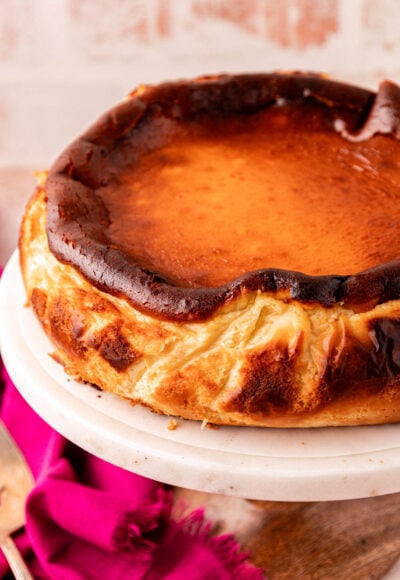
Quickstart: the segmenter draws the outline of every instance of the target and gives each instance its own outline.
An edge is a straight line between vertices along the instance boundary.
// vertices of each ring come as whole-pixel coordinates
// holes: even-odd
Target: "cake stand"
[[[76,382],[66,375],[62,367],[51,358],[52,347],[31,309],[25,306],[26,300],[18,263],[18,253],[14,252],[0,282],[0,341],[3,361],[18,390],[35,411],[57,431],[83,449],[109,462],[136,473],[180,487],[259,500],[300,501],[321,501],[339,499],[352,499],[400,491],[400,425],[311,429],[281,429],[230,427],[207,428],[197,422],[178,419],[175,430],[169,430],[170,418],[158,415],[140,406],[133,406],[113,395]]]

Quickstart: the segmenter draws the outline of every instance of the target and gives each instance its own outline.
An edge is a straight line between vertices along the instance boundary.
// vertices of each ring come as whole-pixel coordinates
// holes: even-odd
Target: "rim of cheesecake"
[[[390,218],[386,205],[379,202],[379,196],[392,203],[399,185],[396,180],[396,163],[400,162],[400,88],[384,81],[377,93],[332,80],[320,75],[296,73],[224,75],[140,87],[98,121],[66,149],[50,169],[45,185],[49,249],[60,262],[73,266],[97,289],[128,300],[137,310],[165,320],[186,321],[206,320],[217,310],[247,292],[271,293],[279,299],[319,304],[328,308],[338,303],[360,312],[400,296],[400,262],[397,258],[396,217]],[[265,209],[263,188],[269,192],[272,211]],[[344,229],[340,230],[342,215],[348,216]],[[295,230],[296,224],[302,225],[303,239]],[[247,204],[241,221],[242,198]],[[239,191],[239,202],[233,203],[235,190]],[[324,241],[324,231],[334,235]],[[370,241],[369,232],[376,231],[376,237]],[[324,213],[330,218],[326,227]],[[264,183],[264,173],[271,177]]]

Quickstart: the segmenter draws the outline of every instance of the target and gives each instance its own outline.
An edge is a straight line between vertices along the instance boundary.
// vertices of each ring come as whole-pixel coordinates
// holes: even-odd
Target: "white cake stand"
[[[133,472],[180,487],[261,500],[298,501],[317,501],[360,498],[400,491],[400,425],[315,429],[284,429],[221,427],[214,429],[202,428],[198,422],[179,420],[176,430],[168,430],[169,418],[157,415],[139,406],[134,406],[111,395],[73,381],[51,357],[52,347],[30,308],[25,307],[25,296],[19,269],[18,256],[16,251],[5,269],[0,286],[0,336],[2,357],[10,375],[24,398],[41,417],[68,439],[94,455]]]

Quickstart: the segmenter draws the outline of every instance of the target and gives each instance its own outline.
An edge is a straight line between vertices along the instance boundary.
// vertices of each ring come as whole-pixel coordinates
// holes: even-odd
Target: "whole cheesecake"
[[[71,376],[161,413],[215,424],[281,427],[309,427],[387,423],[400,421],[400,88],[389,82],[382,83],[377,93],[311,74],[277,73],[217,76],[139,87],[67,148],[41,180],[23,218],[20,239],[20,262],[28,299],[54,346],[54,356]]]

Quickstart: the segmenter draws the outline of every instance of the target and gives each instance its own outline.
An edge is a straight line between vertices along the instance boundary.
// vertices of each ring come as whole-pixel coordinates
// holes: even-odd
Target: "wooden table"
[[[177,497],[185,500],[193,507],[206,506],[206,513],[215,523],[215,531],[219,533],[232,532],[250,554],[253,562],[265,570],[267,578],[271,580],[313,579],[336,580],[370,580],[383,578],[400,555],[400,494],[353,500],[322,502],[256,502],[233,498],[228,498],[184,490],[177,490]]]
[[[190,491],[183,489],[175,489],[177,505],[183,503],[189,508],[205,506],[207,515],[215,524],[214,533],[233,533],[250,554],[253,562],[264,569],[269,580],[301,579],[354,580],[381,579],[400,556],[400,493],[384,496],[353,500],[324,502],[258,502]],[[25,205],[34,189],[35,181],[33,170],[23,169],[0,170],[0,264],[4,264],[17,244],[19,222]]]

